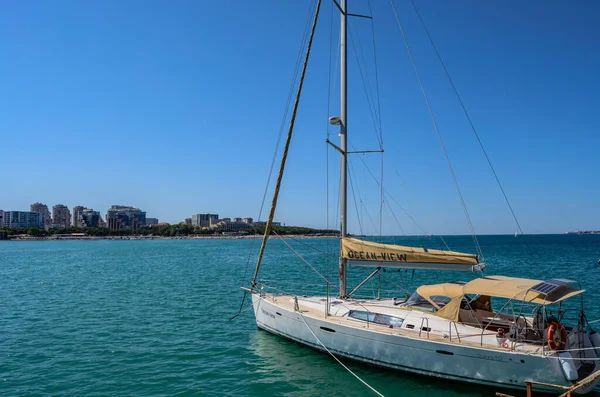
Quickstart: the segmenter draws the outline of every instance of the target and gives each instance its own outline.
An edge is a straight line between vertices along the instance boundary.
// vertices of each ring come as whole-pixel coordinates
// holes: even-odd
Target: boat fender
[[[594,331],[593,330],[590,334],[590,339],[593,346],[594,348],[595,346],[595,351],[597,356],[600,357],[600,334]]]
[[[574,381],[578,379],[578,374],[574,362],[570,353],[568,352],[559,352],[558,356],[562,371],[567,380]]]
[[[568,338],[567,333],[563,325],[557,322],[553,322],[549,327],[547,336],[548,340],[549,347],[553,350],[557,350],[558,351],[562,350],[566,347]]]
[[[496,335],[496,339],[498,344],[502,346],[505,342],[505,334],[503,328],[499,328]]]

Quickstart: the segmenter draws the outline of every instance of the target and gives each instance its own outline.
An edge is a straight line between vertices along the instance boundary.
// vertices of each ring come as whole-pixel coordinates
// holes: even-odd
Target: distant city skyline
[[[68,0],[56,3],[9,2],[3,6],[0,35],[19,39],[0,41],[1,63],[0,133],[4,146],[0,159],[3,174],[0,209],[28,211],[30,203],[83,205],[101,212],[115,203],[132,203],[161,221],[177,223],[202,210],[257,219],[310,3],[291,1],[269,3],[237,2],[233,13],[230,2],[80,2]],[[500,3],[434,0],[420,4],[420,11],[471,116],[525,233],[559,233],[572,230],[598,230],[600,223],[600,180],[598,175],[600,139],[596,114],[600,104],[600,52],[594,50],[600,40],[600,2],[511,1]],[[469,234],[469,230],[432,123],[388,2],[372,2],[375,31],[384,151],[384,185],[398,203],[388,199],[382,210],[383,234]],[[330,53],[331,6],[324,6],[317,30],[275,218],[289,224],[320,228],[338,228],[338,154],[332,150],[326,158],[326,128],[337,145],[337,130],[327,126],[327,117],[339,115],[339,85],[334,85],[336,53]],[[477,234],[515,233],[518,229],[438,62],[434,52],[409,2],[397,2],[407,34]],[[357,62],[357,52],[369,87],[376,90],[370,21],[353,20],[349,28],[362,51],[349,47],[349,80],[348,139],[357,150],[379,147]],[[379,176],[379,155],[352,156],[350,174],[355,193],[349,195],[349,232],[379,234],[379,190],[362,161]],[[260,219],[266,219],[271,200],[272,183]],[[353,12],[367,13],[366,4],[352,3]],[[333,15],[334,30],[339,24],[339,15]],[[329,77],[329,58],[334,64]]]
[[[182,224],[223,231],[238,231],[248,229],[258,225],[264,224],[264,222],[254,222],[252,217],[220,218],[218,214],[204,213],[195,214],[178,222],[159,222],[159,218],[146,216],[146,212],[139,208],[125,205],[111,205],[106,211],[105,219],[103,219],[101,213],[90,208],[80,205],[73,206],[71,211],[65,204],[57,204],[52,206],[52,213],[51,217],[47,205],[41,202],[35,202],[29,206],[31,211],[23,211],[0,208],[0,227],[15,228],[26,228],[35,227],[48,229],[89,228],[101,227],[115,230],[128,229],[135,231],[141,228],[151,226],[163,224]],[[281,222],[273,222],[273,225],[281,225]]]

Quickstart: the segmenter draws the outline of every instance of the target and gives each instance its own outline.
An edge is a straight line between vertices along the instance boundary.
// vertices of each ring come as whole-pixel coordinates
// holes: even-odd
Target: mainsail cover
[[[348,259],[350,265],[359,266],[374,266],[404,268],[422,268],[444,270],[461,270],[468,271],[479,270],[485,266],[479,262],[477,255],[450,251],[437,250],[422,248],[377,243],[351,238],[341,238],[341,254],[342,258]]]

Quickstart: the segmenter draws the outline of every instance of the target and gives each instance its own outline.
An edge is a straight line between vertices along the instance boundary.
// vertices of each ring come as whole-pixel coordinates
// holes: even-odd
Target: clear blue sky
[[[0,14],[0,135],[2,139],[0,209],[27,210],[32,202],[87,206],[104,212],[112,204],[136,205],[162,221],[177,222],[195,213],[210,212],[230,217],[257,216],[310,1],[129,1],[6,2]],[[502,2],[417,0],[420,10],[453,77],[526,233],[546,233],[583,229],[600,229],[599,125],[600,91],[600,4],[596,1],[514,1]],[[388,1],[373,0],[385,153],[385,186],[429,234],[469,233],[443,156]],[[514,233],[517,229],[409,2],[396,2],[478,233]],[[331,2],[324,1],[277,216],[282,223],[325,227],[325,154]],[[354,53],[350,47],[350,97],[349,140],[359,149],[375,149],[377,143]],[[378,192],[359,159],[353,156],[352,162],[364,208],[359,208],[364,233],[375,232],[366,212],[378,224]],[[361,42],[369,83],[375,85],[369,20],[354,19],[351,26],[355,40]],[[336,211],[337,156],[330,151],[330,214]],[[394,203],[392,207],[405,233],[421,233]],[[384,234],[401,234],[389,208],[384,209]],[[351,232],[359,233],[354,203],[350,194]],[[366,1],[352,0],[351,12],[368,13]],[[379,155],[365,155],[365,162],[379,174]],[[336,104],[329,115],[338,115]],[[338,101],[337,85],[333,101]]]

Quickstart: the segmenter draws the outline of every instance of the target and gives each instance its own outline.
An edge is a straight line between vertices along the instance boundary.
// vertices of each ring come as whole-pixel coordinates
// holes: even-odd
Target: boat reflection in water
[[[260,329],[250,340],[249,350],[259,358],[251,361],[247,364],[254,366],[254,373],[259,376],[250,377],[253,383],[249,388],[252,395],[320,396],[325,394],[329,396],[365,396],[365,389],[357,386],[356,380],[330,357],[278,337]],[[484,396],[490,393],[483,393],[479,386],[471,386],[453,382],[446,382],[425,377],[406,374],[351,362],[344,360],[344,364],[354,371],[360,373],[360,377],[384,395],[396,395],[400,394],[414,396],[432,397],[437,394],[447,396]]]

